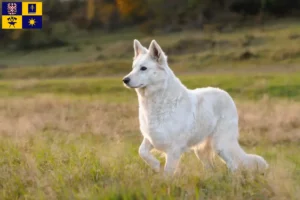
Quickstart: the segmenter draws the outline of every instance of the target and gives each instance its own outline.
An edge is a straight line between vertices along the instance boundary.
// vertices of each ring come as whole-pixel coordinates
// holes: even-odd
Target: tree
[[[147,18],[148,10],[147,2],[144,0],[116,0],[116,3],[121,16],[123,19],[128,20],[134,22],[139,22],[146,19]]]

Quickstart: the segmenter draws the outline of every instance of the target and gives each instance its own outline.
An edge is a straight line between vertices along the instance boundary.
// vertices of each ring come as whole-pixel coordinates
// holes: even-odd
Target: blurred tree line
[[[274,17],[299,16],[300,10],[300,0],[62,0],[43,0],[43,28],[41,31],[19,30],[0,30],[0,45],[6,48],[15,49],[28,49],[47,48],[68,45],[67,36],[79,30],[85,30],[89,31],[98,29],[103,31],[112,32],[125,27],[138,26],[140,31],[146,34],[152,34],[156,30],[167,32],[179,31],[185,29],[203,29],[204,25],[211,24],[220,24],[217,29],[220,31],[228,24],[235,22],[242,22],[248,18],[255,18],[259,24],[267,17]]]

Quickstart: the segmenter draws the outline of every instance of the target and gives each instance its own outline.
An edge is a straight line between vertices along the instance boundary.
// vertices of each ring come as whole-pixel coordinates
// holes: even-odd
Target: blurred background
[[[168,55],[171,67],[180,72],[223,70],[241,70],[237,67],[232,69],[233,65],[244,65],[251,69],[258,65],[265,69],[272,65],[272,70],[290,70],[291,65],[299,61],[299,52],[300,30],[299,26],[300,0],[190,0],[184,1],[174,0],[46,0],[43,3],[43,29],[39,31],[25,30],[0,30],[0,68],[46,66],[54,66],[63,65],[68,68],[61,69],[57,76],[88,76],[113,74],[126,72],[129,68],[133,53],[132,42],[134,38],[139,39],[147,47],[152,39],[156,39]],[[80,72],[67,72],[73,64],[92,65],[94,70],[90,69]],[[18,77],[39,76],[38,73],[22,75],[22,72]],[[48,75],[40,74],[40,76],[52,76]],[[9,76],[9,72],[7,74],[1,76]],[[50,69],[44,68],[45,72]]]
[[[188,199],[299,199],[300,193],[300,0],[43,0],[43,30],[0,30],[0,199]],[[168,56],[169,65],[188,88],[212,86],[226,89],[235,100],[239,113],[240,143],[247,152],[262,155],[270,165],[270,171],[264,176],[232,176],[221,161],[217,159],[217,170],[212,173],[203,169],[200,163],[192,153],[183,155],[176,180],[169,184],[151,170],[137,154],[142,138],[139,130],[137,97],[135,91],[124,88],[121,78],[131,71],[133,55],[133,39],[138,39],[146,48],[154,38]],[[164,157],[154,152],[163,165]]]

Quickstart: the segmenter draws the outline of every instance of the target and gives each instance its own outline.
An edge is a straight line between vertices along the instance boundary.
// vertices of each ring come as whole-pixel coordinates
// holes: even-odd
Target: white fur
[[[217,88],[208,87],[191,90],[186,88],[174,74],[168,65],[166,56],[154,39],[149,46],[149,50],[141,45],[139,41],[134,40],[134,50],[135,54],[133,62],[133,70],[124,78],[130,78],[130,82],[126,84],[127,87],[136,89],[139,103],[139,115],[140,129],[144,138],[139,149],[139,153],[143,160],[156,171],[160,171],[160,162],[149,152],[154,148],[163,152],[166,154],[166,163],[164,168],[165,174],[174,174],[182,154],[192,148],[196,155],[203,163],[206,167],[213,166],[213,156],[215,151],[225,162],[232,172],[241,167],[248,169],[256,169],[263,170],[268,168],[267,162],[261,157],[257,155],[247,154],[240,146],[238,142],[238,113],[234,101],[227,92]],[[143,66],[148,68],[143,71],[139,68]]]

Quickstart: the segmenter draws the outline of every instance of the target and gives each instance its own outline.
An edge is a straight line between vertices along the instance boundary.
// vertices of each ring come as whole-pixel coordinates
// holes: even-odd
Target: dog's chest
[[[165,149],[165,147],[169,146],[170,139],[170,126],[168,121],[170,121],[171,120],[167,120],[168,116],[164,114],[160,113],[159,115],[151,115],[150,113],[146,113],[142,111],[139,114],[140,129],[142,134],[146,138],[152,143],[154,147],[158,149],[163,150]]]
[[[172,113],[172,108],[170,107],[166,108],[166,106],[160,106],[159,104],[155,105],[152,105],[144,104],[140,106],[139,113],[139,118],[140,124],[143,128],[143,132],[144,131],[151,133],[158,131],[163,127],[167,125],[165,124],[170,120]]]
[[[182,116],[183,114],[180,108],[176,103],[176,101],[165,104],[155,104],[155,102],[150,102],[153,104],[141,104],[139,110],[139,116],[140,128],[143,135],[145,137],[153,144],[155,148],[164,150],[165,147],[170,145],[174,140],[174,138],[178,138],[181,135],[187,132],[190,126],[186,124],[186,123],[182,121]],[[190,116],[186,116],[187,118]]]

